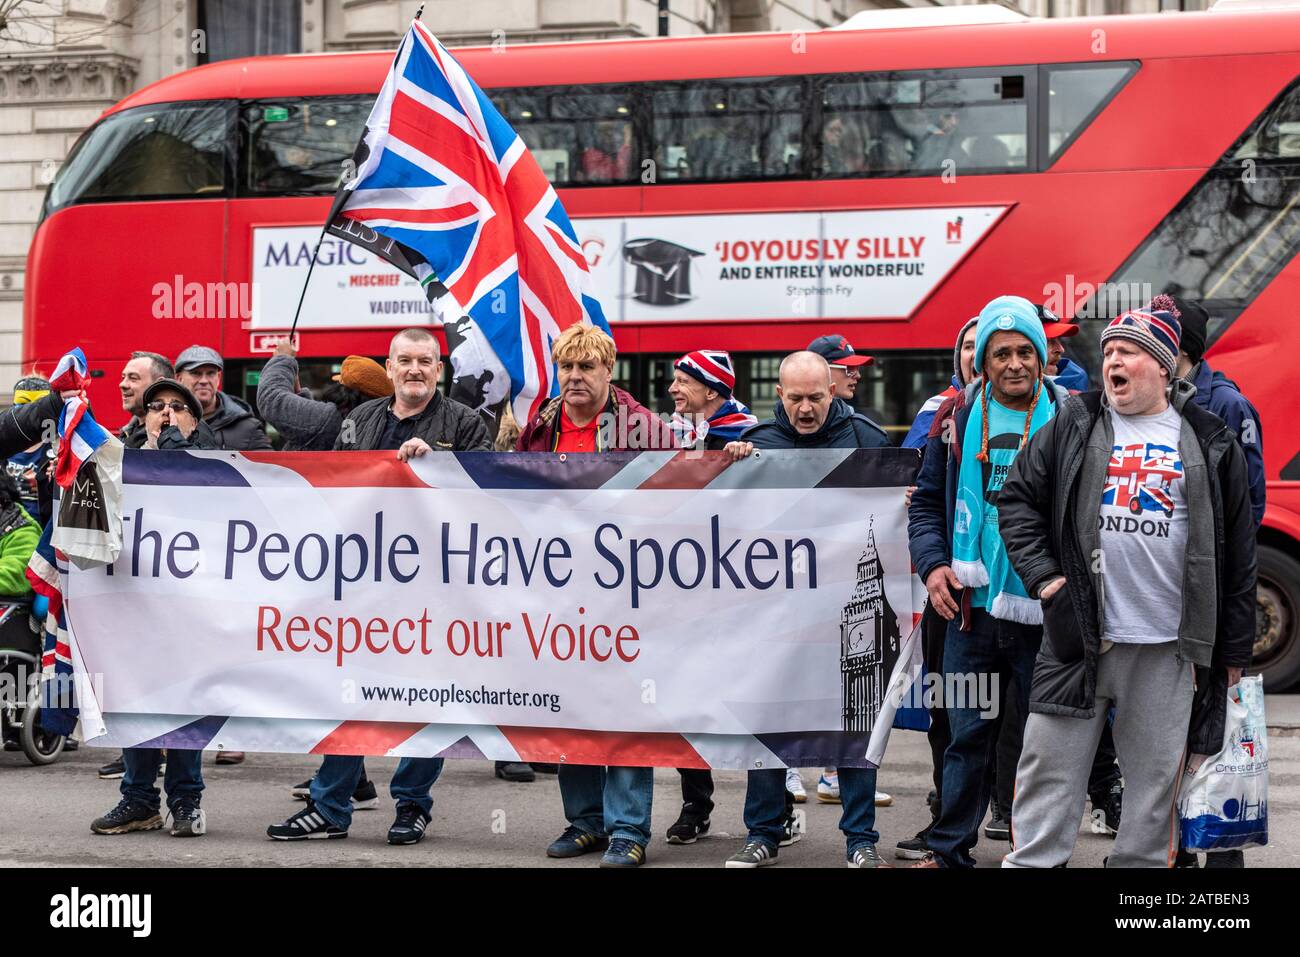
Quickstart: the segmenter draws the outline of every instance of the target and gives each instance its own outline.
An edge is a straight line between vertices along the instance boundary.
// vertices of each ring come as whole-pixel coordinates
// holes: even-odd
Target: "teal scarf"
[[[980,400],[973,406],[963,436],[955,508],[953,542],[953,571],[964,586],[977,588],[976,600],[986,591],[981,604],[993,617],[1028,624],[1041,624],[1042,612],[1039,602],[1029,597],[1024,585],[1010,564],[999,530],[997,506],[987,501],[986,492],[994,493],[995,498],[1015,457],[1023,446],[1023,440],[1014,448],[986,448],[991,385],[983,385]],[[1032,413],[1027,413],[1030,437],[1056,414],[1054,405],[1043,391],[1049,387],[1040,381]],[[985,453],[992,470],[986,481],[985,466],[978,453]]]

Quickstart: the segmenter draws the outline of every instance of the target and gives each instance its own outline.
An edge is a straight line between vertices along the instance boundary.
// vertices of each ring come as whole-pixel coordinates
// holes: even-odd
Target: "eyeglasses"
[[[840,371],[851,378],[861,378],[862,373],[860,367],[855,366],[853,367],[832,363],[829,368]]]
[[[174,400],[170,402],[166,402],[162,400],[155,400],[148,403],[147,410],[156,413],[161,413],[168,409],[176,413],[190,412],[189,407],[183,402],[179,400]]]

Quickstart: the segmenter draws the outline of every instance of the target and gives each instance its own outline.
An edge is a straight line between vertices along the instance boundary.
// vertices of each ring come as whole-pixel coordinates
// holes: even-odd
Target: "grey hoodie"
[[[272,446],[259,419],[254,415],[250,406],[241,400],[223,392],[217,392],[217,407],[211,415],[205,417],[205,422],[214,435],[222,449],[239,451],[248,450],[271,450]]]

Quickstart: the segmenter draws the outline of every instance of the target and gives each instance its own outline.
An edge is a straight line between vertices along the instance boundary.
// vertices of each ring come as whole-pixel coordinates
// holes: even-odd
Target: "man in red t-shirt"
[[[561,394],[547,401],[523,430],[517,443],[517,451],[576,453],[676,448],[677,444],[670,427],[620,388],[611,385],[617,350],[611,336],[587,322],[567,327],[551,348]],[[644,862],[650,831],[654,768],[608,767],[563,763],[557,770],[567,828],[547,849],[548,857],[571,858],[602,850],[601,867],[638,867]]]

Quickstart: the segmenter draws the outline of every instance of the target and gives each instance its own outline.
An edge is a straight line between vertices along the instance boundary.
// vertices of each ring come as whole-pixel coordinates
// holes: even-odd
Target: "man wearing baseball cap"
[[[1244,455],[1223,421],[1195,404],[1193,384],[1175,377],[1182,330],[1177,307],[1168,296],[1158,296],[1146,308],[1121,314],[1101,333],[1103,391],[1072,396],[1014,462],[1000,494],[1001,534],[1010,561],[1030,596],[1039,598],[1044,627],[1015,789],[1013,850],[1003,867],[1065,866],[1076,842],[1090,766],[1108,713],[1115,706],[1113,734],[1125,781],[1124,812],[1108,867],[1170,867],[1177,849],[1178,821],[1175,800],[1185,767],[1184,753],[1212,755],[1222,748],[1228,691],[1251,660],[1255,633],[1256,540]]]
[[[837,334],[831,334],[816,338],[809,345],[807,351],[814,352],[826,359],[831,369],[833,390],[833,396],[852,403],[862,374],[862,368],[875,362],[872,356],[857,353],[845,337]]]
[[[1064,340],[1079,334],[1079,325],[1059,319],[1046,305],[1035,305],[1048,342],[1048,360],[1044,371],[1046,375],[1055,377],[1056,383],[1071,392],[1082,392],[1089,390],[1089,382],[1086,370],[1064,357],[1065,345]]]
[[[203,419],[223,449],[241,451],[273,448],[260,421],[245,402],[221,391],[224,362],[220,354],[210,347],[194,345],[181,352],[174,365],[177,380],[193,393],[202,407]]]

